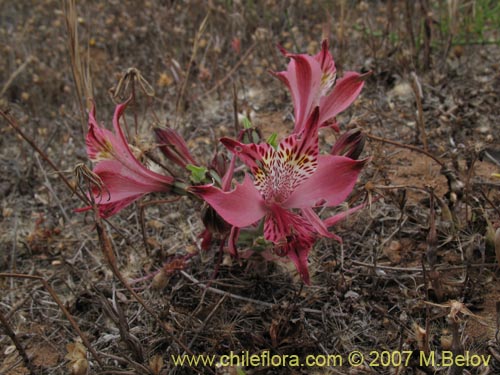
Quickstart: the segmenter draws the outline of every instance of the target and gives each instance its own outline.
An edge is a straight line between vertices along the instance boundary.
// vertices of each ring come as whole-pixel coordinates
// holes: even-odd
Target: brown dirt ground
[[[266,261],[257,256],[237,261],[225,255],[220,263],[217,243],[210,252],[200,252],[198,234],[203,230],[199,204],[184,198],[172,203],[149,206],[144,212],[149,252],[145,248],[137,206],[128,208],[104,224],[112,240],[120,271],[159,318],[168,335],[113,274],[103,257],[91,215],[73,212],[81,204],[43,160],[2,119],[0,131],[0,224],[0,311],[30,359],[33,374],[181,374],[204,373],[239,374],[236,368],[175,367],[170,356],[184,352],[172,335],[196,354],[224,354],[230,351],[305,356],[309,354],[346,354],[357,349],[370,359],[370,351],[423,350],[425,346],[436,352],[452,348],[451,301],[459,301],[464,308],[457,314],[456,349],[477,354],[500,353],[497,331],[499,294],[497,258],[488,231],[500,227],[499,182],[490,176],[500,169],[487,155],[500,154],[499,43],[476,44],[477,34],[457,32],[449,49],[447,8],[438,6],[425,13],[422,1],[410,7],[411,26],[419,42],[414,54],[405,15],[405,2],[296,2],[184,1],[109,2],[88,1],[77,6],[81,53],[89,54],[98,120],[110,125],[114,104],[108,93],[129,67],[137,67],[156,91],[153,99],[139,93],[139,137],[142,148],[151,148],[151,130],[154,125],[176,124],[199,161],[210,162],[215,142],[222,136],[234,136],[233,85],[240,114],[248,116],[266,138],[274,132],[283,137],[293,126],[291,102],[283,86],[266,71],[284,69],[287,63],[274,46],[278,43],[293,51],[317,52],[323,30],[327,27],[339,70],[373,70],[358,101],[338,118],[342,130],[360,127],[367,133],[423,149],[417,125],[417,108],[411,83],[411,72],[417,73],[423,92],[423,112],[429,152],[445,164],[464,185],[452,192],[440,165],[420,152],[369,139],[363,154],[371,159],[349,201],[350,206],[373,197],[375,203],[336,226],[335,232],[343,238],[343,244],[319,239],[309,257],[313,285],[304,287],[288,263]],[[0,90],[0,108],[15,117],[21,127],[72,182],[74,166],[87,162],[79,107],[71,74],[64,17],[59,0],[0,2]],[[414,360],[408,366],[343,368],[245,367],[245,374],[500,374],[500,354],[486,366],[457,369],[421,366]],[[3,323],[0,327],[0,374],[30,374]],[[39,281],[5,275],[9,273],[42,276],[49,284],[94,349],[104,366],[83,346],[80,352],[70,345],[82,340],[47,289]],[[177,116],[176,104],[190,59],[195,33],[207,13],[211,13],[199,42]],[[460,30],[470,24],[471,2],[462,2],[455,17]],[[426,66],[424,24],[432,25],[430,65]],[[327,129],[320,134],[325,153],[338,135]],[[485,26],[485,39],[499,40],[498,30]],[[230,46],[234,37],[241,39],[241,53],[235,53]],[[162,268],[174,271],[161,279],[151,277]],[[254,51],[239,66],[238,61],[255,41]],[[187,254],[193,255],[187,262],[178,261]],[[170,198],[157,194],[147,200]],[[431,210],[430,189],[435,193]],[[428,236],[434,226],[436,237]],[[424,339],[419,329],[427,329]]]

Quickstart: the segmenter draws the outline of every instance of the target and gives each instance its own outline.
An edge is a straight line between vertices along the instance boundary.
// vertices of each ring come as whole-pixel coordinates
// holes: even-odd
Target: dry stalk
[[[237,92],[235,84],[233,80],[232,84],[233,104],[233,113],[235,134],[239,134],[240,130],[240,128],[238,118],[238,109]]]
[[[78,324],[59,298],[58,296],[49,284],[44,278],[40,276],[23,274],[11,273],[0,273],[0,277],[7,278],[16,278],[36,280],[40,281],[44,287],[51,296],[70,323],[71,325],[80,337],[82,341],[97,362],[101,368],[104,368],[104,364],[100,357],[97,353],[93,348],[90,342],[81,330]]]
[[[2,97],[8,89],[17,76],[26,68],[29,63],[30,63],[35,59],[31,56],[29,56],[10,76],[3,86],[2,90],[0,92],[0,97]]]
[[[425,155],[433,160],[442,167],[446,167],[444,162],[443,162],[433,155],[427,151],[411,145],[407,145],[399,142],[376,136],[368,133],[364,133],[368,138],[381,142],[391,144],[395,146],[403,148],[420,153],[424,154]]]
[[[5,333],[11,340],[14,344],[19,354],[23,360],[25,365],[28,369],[31,375],[37,374],[30,359],[24,348],[18,339],[18,338],[7,319],[0,310],[0,322],[4,328]]]
[[[269,308],[275,307],[275,304],[246,297],[227,292],[207,285],[199,281],[194,277],[186,272],[181,270],[180,272],[182,276],[200,287],[216,294],[223,295],[227,295],[233,299],[240,300],[246,302],[263,306]],[[313,309],[307,308],[301,308],[300,310],[306,313],[316,314],[320,315],[324,313],[320,310]],[[338,313],[334,316],[346,317],[349,315],[346,313]]]
[[[423,113],[423,108],[422,103],[423,93],[421,85],[419,80],[416,74],[413,72],[411,73],[412,79],[411,83],[414,93],[417,106],[417,122],[421,140],[425,151],[428,152],[428,146],[427,137],[425,129],[425,125]]]
[[[413,62],[417,61],[417,54],[416,47],[415,34],[413,29],[414,9],[414,2],[411,0],[405,0],[405,22],[407,34],[409,38],[411,51],[412,53]]]
[[[0,114],[7,122],[28,144],[41,156],[43,160],[49,164],[51,168],[55,171],[58,176],[71,191],[83,201],[81,202],[87,202],[87,198],[80,194],[76,188],[67,178],[62,171],[61,171],[41,148],[39,148],[32,138],[25,133],[23,131],[20,127],[15,118],[1,110],[0,109]]]
[[[86,130],[86,119],[85,108],[90,109],[91,104],[90,100],[93,96],[92,81],[91,82],[89,57],[87,56],[86,62],[81,56],[78,35],[78,18],[76,8],[76,0],[63,0],[63,10],[65,19],[67,34],[68,51],[70,56],[72,76],[75,84],[77,98],[80,110],[82,130],[82,134],[85,134]],[[83,102],[86,98],[86,103]]]
[[[188,81],[190,71],[198,50],[200,40],[205,30],[210,13],[208,13],[203,20],[200,25],[194,39],[190,60],[186,69],[186,71],[179,95],[176,102],[175,118],[174,123],[174,127],[176,126],[181,105],[184,96]]]
[[[424,69],[429,71],[431,64],[431,51],[432,29],[432,23],[433,25],[432,15],[429,9],[429,5],[427,0],[420,0],[421,10],[422,12],[422,16],[424,20]]]
[[[207,96],[211,94],[224,84],[236,71],[248,58],[250,54],[251,54],[256,46],[256,45],[255,41],[247,50],[245,53],[229,72],[222,79],[218,81],[217,82],[214,87],[213,87],[204,93],[203,93],[201,97],[203,97]]]

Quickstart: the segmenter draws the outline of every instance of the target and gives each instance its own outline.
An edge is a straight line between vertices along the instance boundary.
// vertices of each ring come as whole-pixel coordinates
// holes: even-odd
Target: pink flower
[[[185,141],[182,137],[176,130],[169,128],[155,128],[154,130],[158,141],[160,142],[160,149],[167,158],[181,167],[186,168],[186,164],[198,165],[191,154]]]
[[[303,131],[307,120],[316,106],[320,107],[319,123],[321,127],[329,125],[333,122],[332,127],[338,128],[334,121],[336,116],[350,106],[358,96],[369,73],[363,75],[355,72],[346,72],[342,78],[337,80],[336,69],[333,58],[328,49],[328,43],[325,39],[322,44],[322,50],[313,57],[306,54],[291,54],[281,48],[282,53],[291,60],[286,71],[274,73],[279,79],[283,81],[290,90],[294,106],[295,125],[294,133],[299,133]]]
[[[127,103],[116,106],[113,121],[114,133],[99,126],[95,118],[95,108],[89,113],[89,129],[86,140],[87,152],[90,159],[96,162],[93,172],[99,176],[103,183],[103,188],[93,187],[92,194],[102,217],[108,217],[116,213],[144,195],[153,192],[165,192],[170,190],[174,181],[172,177],[159,174],[148,169],[139,162],[132,152],[119,122]],[[82,211],[90,210],[90,206],[77,210]]]
[[[264,218],[264,238],[274,243],[276,253],[281,256],[286,256],[292,260],[305,283],[310,283],[307,265],[307,257],[317,235],[340,239],[327,231],[327,225],[318,217],[312,208],[321,205],[330,207],[338,205],[349,195],[366,160],[358,161],[342,156],[332,155],[319,155],[318,143],[319,111],[316,107],[305,126],[301,134],[293,134],[282,140],[276,149],[267,144],[244,144],[226,137],[220,141],[249,167],[254,177],[254,182],[247,174],[243,182],[231,191],[225,191],[210,185],[190,187],[191,191],[199,195],[214,208],[221,217],[235,227],[240,228],[249,226]],[[330,217],[332,225],[337,221]]]

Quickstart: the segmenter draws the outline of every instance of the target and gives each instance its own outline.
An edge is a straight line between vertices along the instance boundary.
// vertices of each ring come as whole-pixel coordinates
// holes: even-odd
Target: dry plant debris
[[[185,374],[206,373],[257,374],[491,374],[500,373],[500,291],[498,280],[500,209],[499,69],[500,9],[493,0],[350,2],[160,2],[69,2],[49,1],[0,3],[0,125],[0,247],[0,374]],[[215,238],[211,251],[200,251],[201,206],[185,198],[163,204],[150,202],[172,198],[156,193],[97,225],[93,213],[75,213],[85,195],[77,187],[90,175],[84,140],[90,95],[103,115],[112,113],[116,100],[136,96],[136,103],[126,120],[129,137],[144,161],[153,155],[152,129],[169,124],[184,138],[193,158],[207,165],[213,160],[213,146],[221,137],[231,137],[247,118],[266,140],[275,131],[279,140],[295,127],[290,95],[268,71],[283,71],[287,65],[275,44],[293,52],[319,52],[321,37],[328,37],[338,70],[371,71],[359,99],[336,119],[344,131],[360,128],[367,137],[362,157],[370,157],[345,208],[366,200],[366,209],[350,216],[334,228],[344,241],[318,240],[308,260],[312,286],[304,286],[288,264],[255,256],[233,258],[218,252],[221,238]],[[174,367],[170,355],[182,353],[226,354],[230,351],[295,355],[364,353],[368,358],[370,351],[460,351],[492,356],[489,365],[452,368],[410,362],[407,367],[254,368]],[[320,141],[333,146],[339,135],[327,129],[320,132]],[[96,227],[112,250],[103,254]],[[79,168],[78,182],[73,169],[83,162],[87,169]],[[324,216],[341,212],[326,208]]]

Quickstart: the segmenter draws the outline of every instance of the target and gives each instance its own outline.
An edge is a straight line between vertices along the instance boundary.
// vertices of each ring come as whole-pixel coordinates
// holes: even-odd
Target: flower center
[[[299,151],[299,144],[296,140],[294,134],[281,142],[277,150],[269,148],[262,159],[262,166],[254,171],[255,179],[255,184],[257,188],[263,196],[265,201],[269,204],[273,203],[280,204],[287,200],[297,186],[309,178],[315,171],[317,167],[317,159],[312,150],[305,150]]]

